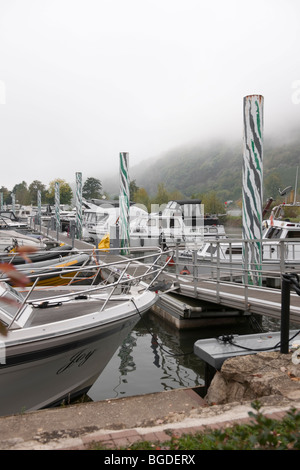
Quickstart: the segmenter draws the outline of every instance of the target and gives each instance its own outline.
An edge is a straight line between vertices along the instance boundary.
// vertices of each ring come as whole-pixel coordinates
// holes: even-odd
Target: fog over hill
[[[170,150],[162,155],[147,160],[129,169],[130,179],[135,181],[138,187],[144,187],[151,198],[156,194],[158,183],[164,183],[166,188],[170,192],[176,190],[181,191],[186,197],[214,190],[222,200],[228,199],[237,200],[241,197],[243,152],[243,143],[241,138],[239,142],[221,140],[212,142],[184,145]],[[279,185],[295,185],[295,172],[300,163],[300,132],[293,131],[286,137],[264,138],[264,148],[263,165],[264,183],[269,181],[271,176],[276,177]],[[118,174],[113,177],[102,180],[104,190],[112,194],[118,194],[119,186]],[[272,194],[265,194],[266,198]]]

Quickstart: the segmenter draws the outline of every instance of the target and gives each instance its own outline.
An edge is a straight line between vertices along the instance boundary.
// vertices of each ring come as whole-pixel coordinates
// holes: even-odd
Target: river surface
[[[204,385],[204,376],[205,364],[193,352],[194,343],[199,339],[208,338],[214,338],[224,334],[250,334],[259,332],[248,319],[239,325],[235,324],[205,328],[204,327],[188,330],[178,330],[149,310],[143,317],[117,351],[100,376],[89,391],[88,396],[94,401],[131,396],[164,391],[187,387],[195,387]]]
[[[224,334],[253,334],[262,331],[279,331],[278,322],[263,317],[261,326],[246,318],[242,324],[233,323],[226,326],[216,323],[215,327],[201,327],[188,330],[179,330],[162,319],[150,310],[143,317],[117,351],[100,376],[89,391],[88,396],[94,401],[139,395],[170,390],[187,387],[195,387],[204,385],[205,364],[193,352],[193,347],[196,340],[208,338],[215,338]],[[241,228],[232,228],[230,238],[241,236]]]

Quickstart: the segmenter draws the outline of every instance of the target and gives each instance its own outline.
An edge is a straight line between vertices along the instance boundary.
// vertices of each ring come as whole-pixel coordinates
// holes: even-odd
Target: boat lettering
[[[96,350],[96,349],[88,351],[89,350],[83,349],[85,350],[80,351],[74,355],[69,359],[69,363],[66,364],[57,371],[57,374],[60,374],[76,364],[78,368],[79,367],[83,366],[89,358],[93,355]]]

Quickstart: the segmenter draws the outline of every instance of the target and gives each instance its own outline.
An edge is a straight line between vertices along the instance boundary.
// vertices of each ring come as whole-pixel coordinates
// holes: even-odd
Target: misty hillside
[[[144,187],[151,198],[156,194],[158,183],[163,182],[169,192],[176,190],[182,192],[184,196],[188,197],[214,190],[222,200],[237,200],[241,198],[242,192],[242,160],[243,150],[242,143],[215,142],[210,144],[202,144],[191,146],[184,146],[170,151],[155,161],[149,160],[137,166],[130,168],[130,179],[135,181],[138,187]],[[264,158],[263,163],[264,183],[269,182],[264,191],[265,198],[274,195],[266,193],[271,190],[270,177],[276,177],[275,182],[282,188],[289,185],[295,186],[295,179],[296,167],[300,165],[300,136],[287,143],[264,143]],[[110,181],[108,192],[114,191],[118,192],[118,187],[113,188]],[[105,188],[109,182],[103,182]]]

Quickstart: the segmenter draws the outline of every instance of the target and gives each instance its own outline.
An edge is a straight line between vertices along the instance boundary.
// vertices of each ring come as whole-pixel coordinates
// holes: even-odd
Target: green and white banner
[[[124,152],[120,153],[120,186],[119,205],[120,213],[119,218],[119,222],[120,232],[119,230],[121,254],[128,254],[130,245],[130,201],[129,178],[129,154]]]
[[[39,189],[37,192],[37,198],[38,214],[38,223],[41,224],[41,192]]]
[[[82,173],[80,172],[76,172],[76,237],[81,240],[82,234]]]
[[[59,182],[55,182],[55,212],[56,226],[56,230],[59,231],[60,227],[60,186]]]
[[[243,200],[243,230],[244,248],[243,252],[244,268],[248,278],[245,279],[248,283],[261,286],[262,251],[262,212],[263,192],[262,188],[263,178],[263,108],[264,100],[261,95],[251,95],[244,97],[244,128],[243,151],[243,170],[242,174],[243,182],[242,188]],[[246,243],[247,239],[255,242]]]

